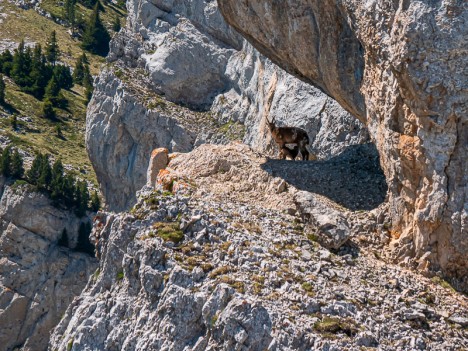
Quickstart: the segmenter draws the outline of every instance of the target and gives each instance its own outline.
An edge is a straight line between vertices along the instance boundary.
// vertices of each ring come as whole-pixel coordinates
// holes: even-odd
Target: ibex
[[[285,145],[280,151],[279,158],[283,160],[288,158],[292,160],[295,160],[299,152],[299,148],[296,144],[292,149]]]
[[[274,122],[274,120],[270,122],[267,118],[267,123],[273,138],[278,145],[280,151],[279,155],[280,159],[285,159],[289,151],[293,156],[294,150],[287,149],[285,144],[296,144],[298,149],[301,153],[303,160],[309,160],[309,151],[307,150],[307,146],[309,143],[309,138],[306,131],[300,128],[294,127],[277,127]],[[297,150],[296,152],[295,156],[297,156]]]

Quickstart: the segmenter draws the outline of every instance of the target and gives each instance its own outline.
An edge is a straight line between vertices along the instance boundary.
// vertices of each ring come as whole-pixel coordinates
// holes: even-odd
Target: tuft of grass
[[[219,282],[227,284],[234,288],[237,292],[242,293],[242,294],[245,293],[245,285],[242,281],[238,281],[231,277],[227,275],[224,275],[219,277]]]
[[[120,281],[121,280],[124,278],[124,273],[123,271],[119,271],[116,276],[116,279]]]
[[[434,276],[431,280],[433,282],[437,284],[446,289],[450,290],[454,292],[456,291],[451,284],[442,278],[438,276]]]
[[[309,282],[304,282],[303,284],[302,282],[302,287],[305,291],[309,293],[312,292],[313,292],[313,288],[312,284],[308,283]]]
[[[356,324],[352,319],[342,319],[335,317],[324,317],[321,321],[316,322],[314,325],[314,329],[318,332],[326,335],[331,334],[343,333],[351,337],[356,335],[360,331]]]
[[[218,276],[226,274],[232,271],[232,268],[228,266],[222,266],[215,269],[209,274],[209,278],[215,278]]]
[[[184,234],[180,227],[180,222],[156,222],[153,227],[157,232],[156,234],[160,237],[165,241],[170,241],[176,244],[181,243],[184,239]]]

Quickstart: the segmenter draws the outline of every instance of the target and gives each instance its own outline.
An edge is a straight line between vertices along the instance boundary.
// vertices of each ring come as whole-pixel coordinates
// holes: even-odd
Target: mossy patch
[[[314,329],[318,332],[326,335],[330,335],[334,334],[343,333],[351,337],[356,335],[359,331],[355,321],[351,319],[347,318],[348,319],[343,319],[335,317],[325,317],[320,321],[316,322],[314,325]]]
[[[180,222],[156,222],[152,227],[156,230],[156,234],[160,237],[165,241],[169,241],[177,244],[181,243],[184,239],[184,234],[180,227]]]

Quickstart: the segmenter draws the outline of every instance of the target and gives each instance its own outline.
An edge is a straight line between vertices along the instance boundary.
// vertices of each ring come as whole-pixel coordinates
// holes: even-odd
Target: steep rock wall
[[[263,56],[225,23],[215,1],[188,0],[158,1],[135,0],[127,2],[128,12],[127,26],[113,39],[109,56],[109,67],[98,79],[93,97],[88,108],[87,135],[87,147],[108,205],[113,210],[123,210],[134,204],[136,200],[134,195],[146,182],[145,174],[151,151],[156,147],[166,147],[171,151],[187,151],[205,142],[224,143],[234,138],[222,136],[234,126],[243,126],[243,133],[235,133],[235,138],[241,138],[256,150],[271,155],[278,154],[265,128],[265,117],[275,118],[279,125],[297,126],[307,130],[311,139],[311,151],[321,159],[329,158],[342,152],[347,146],[368,142],[369,138],[366,130],[361,123],[353,118],[332,99],[316,89],[280,69]],[[145,94],[138,90],[144,86]]]
[[[74,297],[79,295],[97,266],[97,261],[88,255],[76,252],[57,245],[63,229],[67,229],[70,247],[75,247],[80,221],[72,213],[54,208],[48,198],[41,194],[30,190],[26,186],[14,187],[3,184],[4,178],[0,177],[1,188],[0,211],[0,342],[2,350],[9,351],[19,349],[26,351],[35,351],[46,350],[51,331],[57,324]]]
[[[468,92],[467,50],[468,44],[468,8],[466,2],[447,0],[426,2],[418,1],[366,1],[362,0],[328,1],[304,0],[300,1],[230,0],[218,0],[219,6],[227,21],[242,34],[260,51],[289,72],[321,89],[336,100],[356,117],[365,122],[378,149],[390,189],[390,205],[393,222],[395,256],[400,262],[416,256],[419,268],[426,269],[430,265],[452,277],[459,288],[467,290],[468,216],[468,164],[464,157],[468,150]]]

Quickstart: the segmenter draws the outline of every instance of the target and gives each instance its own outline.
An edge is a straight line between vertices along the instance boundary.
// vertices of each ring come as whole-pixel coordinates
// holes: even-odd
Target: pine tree
[[[120,18],[116,15],[112,24],[112,28],[114,32],[119,32],[121,28],[121,25]]]
[[[82,85],[83,81],[84,73],[84,67],[83,62],[81,56],[76,62],[73,74],[73,79],[76,85],[77,84]]]
[[[1,161],[0,166],[3,176],[8,177],[11,175],[11,147],[9,146],[3,150],[1,157]]]
[[[36,155],[35,159],[34,159],[30,168],[26,174],[27,179],[30,184],[37,185],[37,182],[41,174],[41,170],[44,156],[40,153]]]
[[[73,33],[73,30],[74,32],[76,21],[76,15],[75,10],[76,0],[65,0],[64,7],[65,17],[69,23]]]
[[[53,65],[55,65],[58,60],[60,56],[60,52],[57,41],[56,37],[56,33],[54,29],[51,34],[49,39],[47,42],[45,50],[45,54],[47,61],[51,63]]]
[[[66,228],[64,228],[62,232],[61,236],[58,242],[58,245],[64,247],[69,247],[69,241],[68,234]]]
[[[59,102],[60,85],[56,76],[54,74],[51,79],[49,81],[45,90],[45,94],[44,96],[46,100],[51,101],[52,105],[56,106],[60,103]]]
[[[62,183],[62,190],[61,194],[63,199],[63,203],[67,208],[71,208],[75,203],[75,196],[76,190],[74,182],[73,176],[69,174],[65,174],[63,178]]]
[[[86,26],[85,31],[83,35],[82,46],[83,49],[96,54],[104,56],[108,54],[109,48],[110,36],[107,30],[104,26],[100,18],[99,13],[99,1],[94,7]]]
[[[9,50],[5,50],[4,52],[0,54],[0,73],[2,73],[6,75],[6,76],[10,76],[13,60],[13,56]]]
[[[73,78],[69,67],[64,65],[56,65],[53,70],[53,74],[56,78],[60,88],[68,90],[72,88],[73,86]]]
[[[76,204],[76,214],[79,218],[85,215],[87,210],[88,210],[89,206],[88,207],[90,197],[88,189],[86,183],[82,181],[78,181],[76,185],[76,192],[75,196]]]
[[[91,203],[90,207],[91,211],[96,212],[97,212],[100,210],[101,206],[100,198],[99,197],[97,191],[94,191],[92,195],[91,196]]]
[[[32,85],[32,82],[30,77],[31,69],[31,52],[30,48],[25,48],[25,44],[23,39],[15,51],[13,58],[11,73],[12,80],[21,87],[28,87]]]
[[[64,180],[63,170],[64,171],[63,165],[60,159],[59,159],[54,162],[52,167],[50,188],[51,192],[51,199],[57,204],[59,200],[64,198],[63,190]]]
[[[48,190],[50,189],[50,185],[52,178],[52,170],[49,161],[49,156],[47,155],[42,158],[42,159],[39,178],[37,180],[37,185],[40,190]]]
[[[4,105],[5,103],[5,93],[6,87],[5,83],[3,79],[3,75],[1,73],[0,75],[0,105]]]
[[[83,80],[87,71],[89,74],[89,62],[87,57],[85,53],[83,52],[81,56],[77,59],[73,73],[73,79],[76,85],[77,84],[81,85],[83,84]]]
[[[23,159],[19,153],[16,149],[13,153],[11,163],[11,175],[16,179],[20,179],[22,178],[24,174],[24,170]]]
[[[45,56],[42,52],[42,48],[40,44],[37,44],[34,49],[31,60],[31,71],[30,76],[32,81],[32,85],[28,87],[25,87],[25,91],[32,94],[38,99],[42,99],[45,93],[45,89],[48,83],[52,76],[52,67],[48,64]]]
[[[86,102],[89,102],[92,96],[93,90],[94,90],[93,83],[93,78],[89,70],[89,66],[86,65],[84,70],[83,87],[85,87],[85,92]]]
[[[18,127],[17,119],[17,115],[15,113],[11,118],[11,125],[13,130],[16,131]]]
[[[63,139],[63,135],[62,130],[60,126],[61,125],[56,125],[55,129],[57,138],[62,139]]]
[[[50,101],[51,100],[46,99],[43,104],[42,116],[47,119],[52,120],[56,119],[56,115],[53,105]]]

